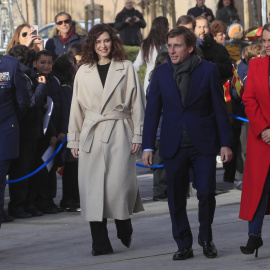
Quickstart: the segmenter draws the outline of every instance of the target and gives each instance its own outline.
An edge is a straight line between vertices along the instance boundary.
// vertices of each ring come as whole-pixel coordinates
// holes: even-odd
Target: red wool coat
[[[262,140],[261,133],[265,128],[270,127],[270,101],[269,78],[269,57],[262,58],[257,58],[252,60],[249,64],[249,69],[246,84],[245,91],[243,95],[243,99],[245,107],[246,114],[249,120],[249,126],[247,142],[247,149],[246,160],[243,183],[239,218],[246,220],[251,221],[257,209],[259,203],[270,164],[270,146]],[[270,205],[268,200],[268,206]]]

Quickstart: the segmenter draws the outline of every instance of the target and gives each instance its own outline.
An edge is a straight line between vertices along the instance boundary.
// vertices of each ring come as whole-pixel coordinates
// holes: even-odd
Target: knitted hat
[[[227,35],[228,35],[230,39],[241,39],[243,36],[243,27],[238,23],[234,23],[230,25],[227,29]]]

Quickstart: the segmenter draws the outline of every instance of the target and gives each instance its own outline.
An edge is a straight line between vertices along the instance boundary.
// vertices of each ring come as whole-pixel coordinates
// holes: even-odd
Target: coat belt
[[[123,111],[116,110],[114,110],[118,108],[116,107],[115,109],[103,115],[90,111],[85,111],[85,118],[93,121],[93,122],[89,129],[88,134],[84,143],[83,144],[82,151],[87,152],[89,153],[91,148],[94,137],[94,132],[97,125],[101,122],[107,121],[106,122],[106,126],[101,138],[101,142],[106,143],[108,143],[112,130],[117,119],[118,120],[129,119],[131,118],[131,114],[129,110],[127,111],[121,110]]]

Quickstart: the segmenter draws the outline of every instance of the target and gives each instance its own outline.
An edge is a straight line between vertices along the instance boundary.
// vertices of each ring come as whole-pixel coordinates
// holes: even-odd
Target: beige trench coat
[[[92,66],[86,65],[81,66],[76,75],[74,85],[69,124],[68,139],[67,147],[79,149],[79,184],[81,211],[82,216],[88,221],[102,221],[103,218],[112,218],[121,220],[128,219],[131,214],[144,210],[140,197],[136,175],[136,156],[131,154],[132,143],[141,143],[142,139],[142,132],[145,108],[145,98],[144,91],[137,73],[134,69],[132,63],[128,61],[119,62],[111,61],[104,88],[103,88],[96,65]]]

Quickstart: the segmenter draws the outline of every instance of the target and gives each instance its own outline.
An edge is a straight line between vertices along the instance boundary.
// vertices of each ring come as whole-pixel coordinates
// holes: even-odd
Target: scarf
[[[64,38],[59,31],[59,38],[62,44],[65,45],[66,45],[67,41],[75,35],[75,27],[72,27],[69,32],[67,36]]]
[[[172,64],[172,65],[174,69],[174,78],[176,82],[177,88],[179,92],[183,104],[184,106],[188,93],[190,84],[190,80],[191,74],[196,67],[201,63],[201,60],[197,54],[192,54],[185,62],[178,64]]]

